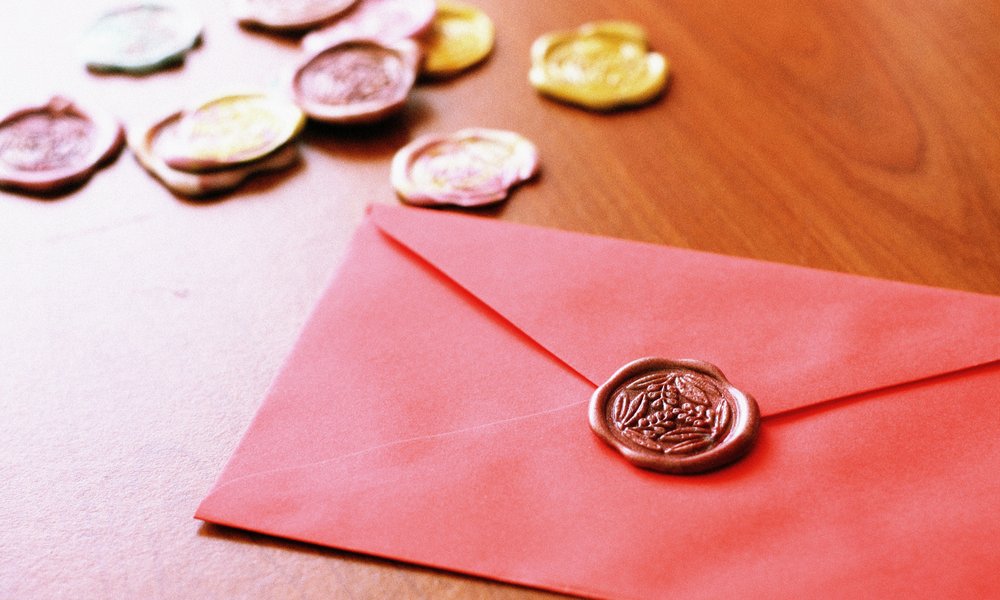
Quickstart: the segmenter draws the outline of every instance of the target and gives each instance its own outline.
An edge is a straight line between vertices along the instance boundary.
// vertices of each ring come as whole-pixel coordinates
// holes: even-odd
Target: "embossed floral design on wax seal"
[[[658,358],[644,358],[625,365],[594,393],[590,407],[590,423],[596,434],[638,466],[667,473],[696,473],[715,469],[740,458],[748,451],[756,435],[759,424],[759,412],[753,399],[731,385],[718,368],[706,362],[688,359],[670,360]]]
[[[657,371],[629,382],[617,389],[613,400],[611,415],[614,426],[632,441],[665,454],[692,454],[711,447],[723,439],[730,427],[732,409],[719,387],[709,378],[696,372],[675,370],[671,371]]]

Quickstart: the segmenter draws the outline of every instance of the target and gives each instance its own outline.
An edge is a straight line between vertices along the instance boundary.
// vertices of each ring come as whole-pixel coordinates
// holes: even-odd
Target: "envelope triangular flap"
[[[375,205],[369,215],[381,231],[416,253],[596,385],[626,362],[645,356],[697,358],[717,364],[735,385],[754,395],[765,415],[1000,360],[1000,298],[636,242],[507,223],[428,210]]]

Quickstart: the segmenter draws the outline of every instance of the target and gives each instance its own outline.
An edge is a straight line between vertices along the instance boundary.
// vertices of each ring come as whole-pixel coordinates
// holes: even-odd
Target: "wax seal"
[[[87,31],[80,45],[80,52],[89,69],[96,71],[116,71],[140,74],[149,73],[182,61],[186,53],[196,45],[201,34],[202,22],[193,12],[175,7],[155,4],[138,4],[117,9],[105,14]]]
[[[452,0],[438,0],[438,9],[425,40],[426,56],[420,73],[429,77],[448,77],[459,73],[483,61],[490,53],[494,45],[495,29],[492,20],[480,9],[468,4]]]
[[[233,0],[231,5],[238,22],[242,25],[282,32],[295,32],[307,30],[336,18],[353,7],[359,0]]]
[[[648,51],[646,32],[639,26],[625,21],[604,21],[585,24],[576,30],[552,32],[539,37],[531,47],[532,66],[529,73],[529,81],[540,92],[550,97],[593,110],[608,110],[647,103],[656,98],[664,89],[668,73],[668,63],[663,55]]]
[[[301,44],[307,51],[316,52],[340,42],[355,39],[372,39],[386,42],[390,42],[420,35],[430,27],[437,10],[434,0],[364,0],[348,13],[325,28],[311,32],[303,38]]]
[[[287,169],[299,161],[298,145],[293,139],[265,157],[252,163],[217,171],[197,173],[175,169],[169,166],[161,156],[163,146],[170,147],[184,113],[177,112],[145,128],[132,130],[127,141],[137,161],[154,177],[174,193],[193,198],[219,194],[233,190],[249,179],[259,174]]]
[[[591,427],[596,434],[636,466],[667,473],[684,474],[699,473],[715,469],[739,459],[750,449],[759,428],[759,411],[753,398],[733,387],[718,368],[706,362],[688,359],[643,358],[625,365],[595,391],[590,401],[589,418]]]
[[[511,187],[530,178],[537,172],[539,161],[536,146],[521,135],[510,131],[481,128],[468,128],[449,135],[424,135],[397,151],[391,166],[391,181],[402,201],[415,205],[438,205],[447,204],[467,207],[485,205],[505,199]]]
[[[296,105],[286,99],[271,95],[254,93],[221,96],[206,102],[184,113],[168,143],[164,143],[159,152],[163,159],[171,168],[191,172],[206,172],[247,165],[268,157],[297,136],[305,125],[305,115]]]
[[[0,118],[0,186],[31,192],[45,193],[59,190],[86,181],[98,168],[116,155],[123,145],[124,135],[121,125],[115,118],[102,112],[83,108],[67,98],[55,97],[43,105],[22,108]]]
[[[294,72],[291,85],[295,101],[312,119],[334,123],[368,123],[380,120],[400,110],[404,105],[415,81],[420,55],[419,47],[411,40],[404,39],[390,42],[381,42],[373,40],[351,40],[340,42],[307,57]]]

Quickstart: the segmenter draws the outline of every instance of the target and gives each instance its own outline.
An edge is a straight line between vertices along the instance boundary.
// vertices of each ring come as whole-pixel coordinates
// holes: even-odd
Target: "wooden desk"
[[[555,0],[548,2],[477,0],[497,23],[497,47],[487,64],[450,82],[419,86],[402,118],[374,128],[346,130],[310,126],[304,137],[304,162],[290,173],[263,178],[225,199],[197,204],[173,197],[141,170],[128,151],[79,191],[51,201],[0,193],[0,522],[0,598],[188,598],[545,597],[543,593],[210,526],[190,518],[253,415],[369,202],[395,203],[387,168],[395,150],[418,134],[474,126],[509,127],[540,146],[544,174],[496,209],[479,212],[497,218],[978,292],[1000,294],[1000,36],[1000,15],[993,0],[904,3],[828,1],[731,3]],[[204,3],[205,41],[181,69],[139,78],[88,75],[73,53],[78,34],[101,10],[94,4],[45,0],[8,6],[0,23],[2,100],[37,101],[56,91],[104,105],[132,126],[218,92],[265,88],[279,81],[296,56],[296,43],[238,29],[221,3]],[[674,75],[666,98],[648,108],[609,115],[591,114],[539,98],[526,82],[529,44],[543,32],[602,18],[631,19],[648,27],[653,46],[670,57]]]

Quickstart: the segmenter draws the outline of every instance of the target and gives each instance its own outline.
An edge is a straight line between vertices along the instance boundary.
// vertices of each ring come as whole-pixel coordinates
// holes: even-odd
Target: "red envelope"
[[[205,521],[519,584],[585,596],[623,598],[811,597],[999,597],[1000,586],[1000,298],[505,223],[420,209],[374,206],[357,232],[345,259],[238,449],[196,515]],[[702,358],[719,366],[734,384],[757,398],[763,417],[759,440],[745,459],[708,475],[674,476],[638,470],[595,436],[588,426],[587,407],[591,392],[622,364],[643,356]]]

